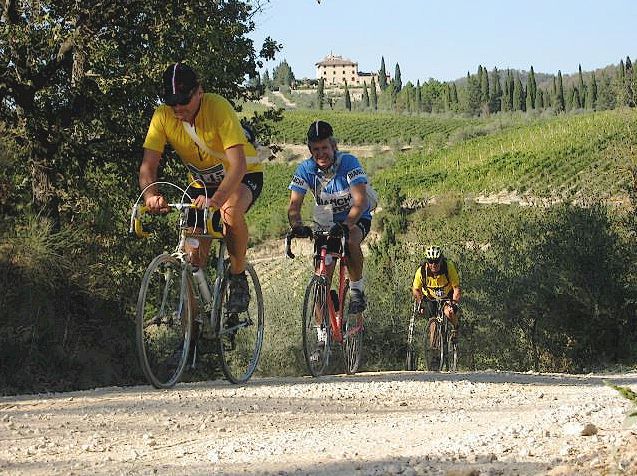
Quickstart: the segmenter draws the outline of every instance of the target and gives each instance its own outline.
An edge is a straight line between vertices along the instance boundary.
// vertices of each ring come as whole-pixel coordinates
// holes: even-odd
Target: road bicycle
[[[364,329],[362,313],[349,314],[349,279],[347,275],[347,257],[345,253],[346,239],[345,235],[337,236],[330,235],[328,231],[313,230],[315,272],[310,279],[305,292],[302,313],[302,334],[304,355],[308,370],[312,376],[317,377],[325,373],[329,366],[332,343],[338,343],[342,347],[346,373],[353,374],[357,372],[361,363]],[[338,283],[337,289],[332,289],[328,271],[331,266],[336,266],[337,260],[339,264]],[[285,243],[286,254],[290,259],[295,257],[291,250],[291,240],[295,237],[290,230],[286,236]],[[338,244],[336,251],[328,248],[328,244]]]
[[[167,204],[169,211],[177,212],[178,243],[172,253],[163,253],[155,257],[145,270],[139,292],[136,310],[136,337],[139,360],[144,374],[150,383],[157,388],[171,388],[179,381],[187,367],[196,368],[198,355],[211,347],[218,355],[223,373],[228,380],[236,384],[244,383],[252,376],[259,362],[264,334],[264,308],[262,292],[258,277],[252,265],[246,263],[246,273],[251,297],[246,311],[241,313],[229,312],[226,305],[229,294],[229,262],[219,212],[212,209],[203,209],[203,224],[194,226],[206,230],[200,234],[192,233],[187,223],[187,213],[194,205],[183,198],[191,199],[187,191],[167,182],[156,182],[174,186],[183,192],[180,202]],[[217,242],[216,257],[211,256],[210,262],[216,262],[214,270],[194,267],[190,262],[185,247],[187,240],[199,240],[210,239]],[[131,232],[141,238],[149,236],[142,224],[142,218],[148,211],[147,207],[140,204],[138,199],[131,212]]]
[[[435,314],[428,319],[424,328],[424,332],[417,332],[417,321],[423,321],[423,307],[425,303],[420,300],[414,300],[408,331],[406,366],[408,371],[418,370],[418,341],[422,342],[422,347],[425,364],[429,370],[436,371],[446,370],[455,372],[457,370],[458,348],[457,342],[452,333],[452,325],[444,313],[445,306],[451,304],[452,299],[436,296],[434,300],[435,304]],[[433,332],[433,340],[429,338],[428,332]]]

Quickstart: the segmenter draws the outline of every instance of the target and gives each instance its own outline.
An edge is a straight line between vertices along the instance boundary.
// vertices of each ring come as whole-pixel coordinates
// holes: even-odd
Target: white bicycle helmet
[[[431,246],[427,248],[425,253],[427,261],[432,262],[439,262],[442,257],[443,256],[441,248],[437,246]]]

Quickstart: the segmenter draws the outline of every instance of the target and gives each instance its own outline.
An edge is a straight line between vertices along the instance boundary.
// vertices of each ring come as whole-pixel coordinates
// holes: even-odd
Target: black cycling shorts
[[[241,182],[247,186],[252,191],[252,199],[248,209],[250,209],[262,192],[263,182],[263,172],[254,172],[252,173],[245,174]],[[203,228],[203,210],[189,210],[187,224],[191,227],[197,226]],[[199,196],[203,196],[207,195],[210,199],[216,191],[218,187],[207,187],[206,189],[202,188],[192,188],[189,190],[189,194],[193,199]],[[213,228],[217,231],[221,231],[220,218],[220,214],[217,210],[213,216]]]
[[[316,239],[315,244],[315,250],[320,253],[320,249],[327,241],[327,251],[331,253],[340,253],[340,245],[341,241],[337,238],[330,238],[321,236]],[[367,236],[371,228],[371,219],[365,218],[361,218],[356,224],[361,230],[363,234],[363,239]],[[346,255],[349,255],[349,251],[346,249]]]

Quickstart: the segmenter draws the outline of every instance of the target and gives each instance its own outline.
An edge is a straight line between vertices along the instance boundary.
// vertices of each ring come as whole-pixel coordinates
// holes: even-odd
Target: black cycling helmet
[[[308,142],[313,142],[329,138],[333,136],[333,129],[331,125],[325,121],[321,120],[317,120],[311,124],[308,130],[307,137]]]
[[[162,76],[163,90],[163,101],[170,106],[174,106],[178,104],[183,105],[188,104],[199,85],[199,81],[195,72],[192,68],[185,64],[181,63],[176,63],[167,67]]]

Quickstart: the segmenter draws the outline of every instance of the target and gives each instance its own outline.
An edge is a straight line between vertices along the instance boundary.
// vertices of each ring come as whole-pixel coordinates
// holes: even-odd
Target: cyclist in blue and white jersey
[[[350,304],[348,312],[354,314],[363,312],[366,307],[366,298],[364,293],[362,241],[369,232],[371,225],[371,215],[367,197],[367,187],[368,179],[359,161],[354,155],[338,151],[332,126],[325,121],[317,120],[310,125],[307,136],[307,142],[311,157],[299,164],[288,187],[291,191],[288,216],[293,235],[299,237],[310,237],[313,231],[302,223],[301,210],[305,194],[310,190],[315,198],[314,221],[319,228],[332,230],[330,234],[335,234],[341,229],[347,234],[348,271],[350,279]]]

